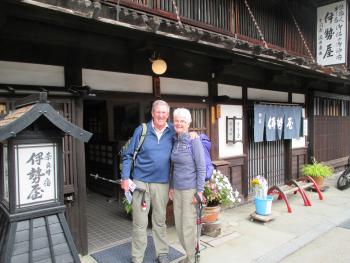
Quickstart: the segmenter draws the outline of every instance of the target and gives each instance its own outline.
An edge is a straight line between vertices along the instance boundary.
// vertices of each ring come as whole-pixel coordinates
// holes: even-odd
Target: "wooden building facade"
[[[319,160],[342,166],[346,157],[350,155],[349,137],[346,133],[350,124],[349,73],[342,67],[321,67],[314,62],[316,43],[316,7],[332,1],[220,0],[139,0],[82,1],[74,0],[29,0],[15,1],[5,0],[0,3],[0,113],[4,114],[12,110],[15,99],[43,90],[48,92],[51,105],[70,121],[94,134],[90,142],[85,145],[68,136],[64,138],[65,198],[67,209],[67,220],[80,253],[88,254],[85,206],[87,188],[108,195],[114,195],[115,187],[90,178],[89,173],[97,173],[111,179],[117,179],[116,154],[138,124],[149,120],[151,103],[158,97],[168,101],[172,109],[180,106],[190,108],[193,118],[192,129],[209,135],[213,143],[212,156],[215,164],[248,199],[250,192],[250,181],[255,175],[262,174],[273,184],[283,184],[286,180],[300,176],[300,167],[313,155]],[[255,143],[253,137],[253,110],[255,104],[271,104],[283,106],[302,106],[303,118],[308,118],[308,135],[297,139]],[[226,117],[242,119],[242,139],[234,143],[226,141],[227,132]],[[164,75],[158,76],[152,73],[150,60],[159,57],[165,59],[168,68]]]

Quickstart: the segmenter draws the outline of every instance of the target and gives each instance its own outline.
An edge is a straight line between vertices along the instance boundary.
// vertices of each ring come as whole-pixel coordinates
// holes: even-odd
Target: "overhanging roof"
[[[77,3],[68,5],[65,1],[61,0],[54,3],[48,0],[22,0],[22,3],[36,6],[101,22],[115,26],[119,28],[127,28],[133,31],[137,31],[152,34],[155,36],[184,41],[188,43],[196,43],[208,47],[213,47],[226,52],[235,56],[241,56],[255,60],[260,60],[266,63],[272,63],[282,68],[288,68],[294,71],[305,73],[309,76],[320,77],[335,82],[350,84],[350,74],[344,67],[340,66],[324,67],[313,62],[311,58],[307,58],[290,54],[283,50],[277,50],[273,48],[265,48],[258,44],[254,44],[245,40],[239,39],[235,36],[230,36],[203,29],[198,27],[185,24],[180,24],[176,21],[138,10],[133,9],[120,5],[117,3],[92,1],[88,0],[81,4]]]
[[[0,141],[2,141],[15,136],[37,120],[39,117],[43,116],[59,129],[68,134],[79,140],[84,142],[88,142],[93,134],[75,125],[68,121],[57,112],[50,104],[46,103],[37,103],[29,106],[22,107],[12,112],[4,117],[0,122]]]

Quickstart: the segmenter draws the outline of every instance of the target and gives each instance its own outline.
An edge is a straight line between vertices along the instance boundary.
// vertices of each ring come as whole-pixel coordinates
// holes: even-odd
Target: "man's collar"
[[[168,124],[167,121],[163,129],[160,130],[155,127],[153,120],[152,119],[151,124],[153,129],[157,131],[164,131],[168,126]]]

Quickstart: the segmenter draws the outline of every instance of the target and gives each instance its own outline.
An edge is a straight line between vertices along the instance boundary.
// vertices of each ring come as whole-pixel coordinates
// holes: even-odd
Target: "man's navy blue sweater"
[[[123,158],[122,167],[123,167],[121,177],[124,179],[132,178],[143,182],[154,183],[169,183],[170,165],[170,159],[175,131],[172,124],[168,124],[168,126],[163,133],[159,141],[155,132],[152,126],[152,122],[147,122],[147,132],[142,146],[136,158],[133,174],[131,174],[132,160],[135,148],[137,147],[142,131],[142,125],[136,128],[128,148]]]

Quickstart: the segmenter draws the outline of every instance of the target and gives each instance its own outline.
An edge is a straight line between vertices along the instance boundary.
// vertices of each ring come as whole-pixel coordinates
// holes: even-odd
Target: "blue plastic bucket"
[[[272,203],[273,197],[268,195],[267,198],[268,199],[263,199],[255,198],[255,200],[256,214],[263,215],[267,215],[271,214]]]

